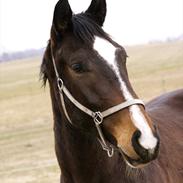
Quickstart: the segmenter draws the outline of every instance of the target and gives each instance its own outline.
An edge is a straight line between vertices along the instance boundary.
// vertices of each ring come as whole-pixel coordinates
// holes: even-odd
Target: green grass
[[[54,147],[52,113],[49,92],[49,88],[47,85],[46,89],[42,88],[42,84],[39,80],[39,69],[41,61],[41,58],[35,58],[26,60],[3,63],[0,64],[0,144],[0,182],[5,183],[53,183],[59,182],[59,170],[55,156]],[[183,42],[172,42],[174,43],[155,44],[130,47],[126,48],[129,56],[128,63],[128,69],[131,82],[137,94],[146,101],[165,92],[177,89],[183,87]]]

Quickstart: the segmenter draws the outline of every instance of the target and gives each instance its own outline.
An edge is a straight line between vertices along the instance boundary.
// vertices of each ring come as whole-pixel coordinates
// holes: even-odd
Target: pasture
[[[0,182],[5,183],[55,183],[59,182],[59,170],[54,152],[54,143],[51,104],[49,94],[49,87],[43,88],[42,84],[39,80],[39,69],[41,62],[41,58],[35,58],[31,59],[3,63],[0,64]],[[137,94],[146,101],[165,92],[171,91],[183,87],[183,41],[178,41],[176,42],[151,44],[147,45],[128,47],[126,49],[129,57],[127,62],[130,79],[133,86]]]

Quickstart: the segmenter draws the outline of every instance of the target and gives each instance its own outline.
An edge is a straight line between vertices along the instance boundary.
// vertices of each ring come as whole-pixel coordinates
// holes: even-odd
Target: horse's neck
[[[77,182],[82,183],[86,183],[86,182],[90,183],[117,182],[122,182],[123,180],[127,183],[133,181],[126,180],[126,167],[121,157],[118,153],[115,153],[114,157],[110,158],[107,155],[105,151],[103,151],[100,145],[96,139],[86,133],[68,126],[68,124],[62,122],[64,125],[55,125],[55,132],[56,148],[57,156],[62,172],[63,179],[68,179],[63,183],[72,183]]]
[[[66,169],[68,173],[62,176],[68,176],[67,174],[69,173],[70,178],[76,180],[76,179],[80,179],[79,181],[82,183],[89,176],[88,178],[91,179],[92,175],[96,170],[100,173],[99,165],[105,163],[100,158],[100,154],[98,151],[98,146],[96,142],[96,139],[92,139],[92,138],[81,131],[72,127],[68,124],[67,123],[62,121],[62,125],[59,129],[59,125],[55,125],[55,132],[56,148],[58,152],[57,155],[58,160],[61,166],[62,173],[66,173],[65,172]]]
[[[131,169],[127,168],[123,160],[122,161],[122,156],[115,152],[114,156],[111,158],[108,157],[105,151],[103,151],[100,145],[96,139],[77,129],[73,128],[66,123],[62,122],[63,126],[55,123],[55,130],[56,150],[57,156],[62,172],[62,183],[107,183],[139,183],[152,183],[156,182],[159,183],[166,182],[161,174],[164,170],[161,169],[158,164],[160,162],[153,163],[148,167],[144,168],[142,171],[138,169]]]

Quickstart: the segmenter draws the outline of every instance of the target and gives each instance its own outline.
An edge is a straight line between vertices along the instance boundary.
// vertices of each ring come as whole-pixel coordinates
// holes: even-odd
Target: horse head
[[[126,63],[127,59],[127,54],[124,48],[110,37],[102,28],[106,14],[106,4],[105,0],[92,0],[91,4],[85,12],[78,14],[73,14],[70,6],[67,0],[59,0],[55,8],[50,40],[42,66],[44,69],[45,78],[48,78],[50,86],[53,88],[57,100],[60,102],[58,92],[59,88],[56,84],[59,76],[72,99],[68,99],[68,96],[64,93],[62,96],[64,100],[65,110],[68,116],[68,118],[63,109],[63,105],[59,104],[60,112],[65,117],[66,121],[70,119],[74,125],[87,131],[95,137],[99,136],[96,129],[96,125],[93,121],[93,118],[78,108],[71,100],[75,100],[82,106],[93,111],[105,111],[119,105],[129,101],[138,100],[138,98],[130,83],[127,71]],[[100,125],[102,133],[107,145],[109,144],[113,147],[118,147],[127,164],[133,167],[137,167],[149,163],[157,157],[159,146],[159,140],[156,129],[145,110],[145,107],[139,102],[133,103],[128,106],[112,112],[103,119]]]

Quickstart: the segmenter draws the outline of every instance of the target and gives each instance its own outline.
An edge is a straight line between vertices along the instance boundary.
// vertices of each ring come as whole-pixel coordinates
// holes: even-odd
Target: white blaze
[[[129,100],[133,99],[133,97],[130,92],[129,92],[127,87],[121,76],[115,57],[116,47],[106,40],[98,37],[95,37],[95,41],[93,47],[95,49],[111,68],[114,72],[117,77],[120,84],[120,87],[123,94],[125,98],[125,100]],[[145,118],[138,105],[132,105],[134,106],[130,106],[129,108],[131,119],[136,127],[137,128],[140,130],[141,134],[140,138],[139,139],[139,143],[146,149],[151,149],[155,148],[157,144],[157,140],[154,136]]]

